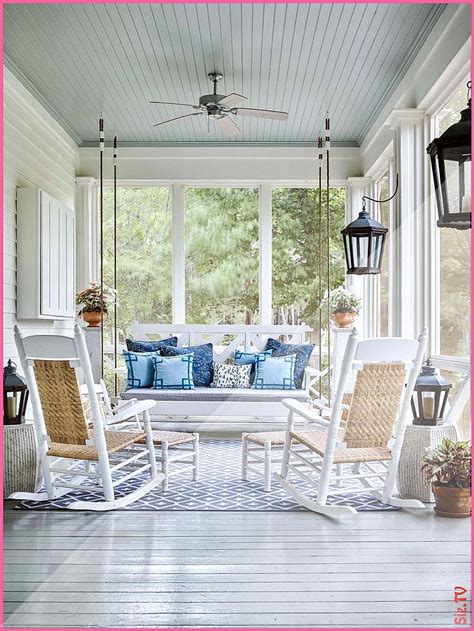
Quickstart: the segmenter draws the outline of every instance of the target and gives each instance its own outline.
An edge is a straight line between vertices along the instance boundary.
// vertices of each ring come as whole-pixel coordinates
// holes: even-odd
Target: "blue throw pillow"
[[[192,378],[193,366],[193,353],[188,353],[173,357],[164,357],[160,355],[153,356],[154,373],[153,388],[158,389],[189,390],[194,389],[193,376]]]
[[[153,357],[157,355],[157,353],[137,353],[123,350],[123,352],[125,363],[127,370],[127,388],[148,388],[152,387],[154,374]]]
[[[172,337],[166,339],[157,341],[141,340],[126,339],[126,345],[128,351],[143,353],[144,352],[155,352],[159,351],[164,345],[177,347],[178,337]]]
[[[269,357],[264,353],[257,354],[256,369],[256,373],[253,388],[258,389],[283,390],[295,390],[294,373],[295,369],[296,355],[288,355],[280,357]]]
[[[213,347],[212,343],[208,343],[202,345],[186,347],[163,346],[160,350],[162,356],[175,356],[192,353],[194,354],[193,367],[193,380],[195,386],[210,386],[213,379]]]
[[[250,379],[250,383],[253,384],[255,377],[255,368],[257,356],[260,353],[243,352],[245,351],[236,350],[234,354],[234,360],[236,365],[251,365]],[[269,351],[261,351],[269,357],[273,354],[271,350]]]
[[[234,356],[235,364],[240,365],[246,365],[250,364],[255,366],[257,358],[258,353],[244,352],[245,351],[235,350]],[[272,350],[264,350],[263,353],[267,354],[268,357],[272,355]]]
[[[266,343],[265,350],[273,350],[273,357],[280,357],[288,355],[295,354],[296,356],[295,371],[294,373],[295,387],[300,390],[303,386],[304,372],[314,348],[314,344],[304,344],[300,345],[296,344],[284,343],[272,338],[269,338]]]

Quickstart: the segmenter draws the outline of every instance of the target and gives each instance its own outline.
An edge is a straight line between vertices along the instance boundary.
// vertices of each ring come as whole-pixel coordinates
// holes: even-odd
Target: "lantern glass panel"
[[[355,262],[355,267],[368,267],[368,257],[369,241],[369,237],[364,235],[360,235],[358,236],[353,236],[352,238],[354,243],[353,248],[356,253]]]

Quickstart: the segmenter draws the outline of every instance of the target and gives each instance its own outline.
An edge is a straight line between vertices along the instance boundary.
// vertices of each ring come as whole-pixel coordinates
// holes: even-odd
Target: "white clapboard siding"
[[[51,116],[8,70],[4,69],[4,229],[4,280],[3,284],[4,300],[4,363],[9,357],[18,362],[13,336],[13,327],[16,322],[16,242],[16,188],[21,187],[39,187],[71,208],[74,208],[76,166],[78,162],[78,147]],[[42,322],[38,320],[22,320],[19,324],[26,335],[58,330],[71,330],[73,322]]]

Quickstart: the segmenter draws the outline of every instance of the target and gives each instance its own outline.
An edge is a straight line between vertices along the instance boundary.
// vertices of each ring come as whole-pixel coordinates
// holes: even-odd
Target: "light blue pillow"
[[[281,357],[269,357],[264,353],[258,353],[256,361],[256,373],[253,388],[258,389],[281,390],[295,390],[294,374],[296,359],[296,355],[288,355]]]
[[[168,357],[157,355],[153,357],[154,373],[153,388],[161,390],[165,389],[184,390],[189,390],[194,389],[193,374],[193,365],[194,353],[189,353],[176,356]]]
[[[138,353],[124,350],[123,352],[125,363],[127,370],[127,389],[134,388],[151,388],[153,384],[154,372],[153,358],[159,354],[152,352]]]
[[[236,350],[234,356],[235,364],[240,365],[249,365],[247,364],[256,365],[257,355],[262,353],[255,353],[247,352]],[[266,350],[261,352],[268,357],[272,356],[273,350]]]

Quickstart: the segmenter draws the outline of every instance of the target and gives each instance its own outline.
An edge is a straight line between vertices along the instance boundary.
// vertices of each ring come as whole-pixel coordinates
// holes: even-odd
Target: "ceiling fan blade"
[[[161,122],[154,125],[155,127],[158,126],[172,122],[176,120],[192,116],[194,116],[202,114],[202,112],[196,112],[192,113],[180,116],[164,121]]]
[[[231,111],[237,115],[253,117],[269,118],[272,119],[286,121],[288,118],[288,112],[259,109],[249,108],[236,108]]]
[[[225,115],[220,118],[215,119],[217,125],[221,128],[225,135],[230,136],[237,135],[240,133],[240,129],[234,121],[229,117],[229,116]]]
[[[220,105],[229,108],[233,107],[242,102],[247,100],[247,97],[234,93],[232,93],[226,96],[216,102]]]
[[[192,104],[183,103],[171,102],[153,101],[148,102],[151,104],[159,104],[174,105],[190,107],[197,109],[200,107]]]

